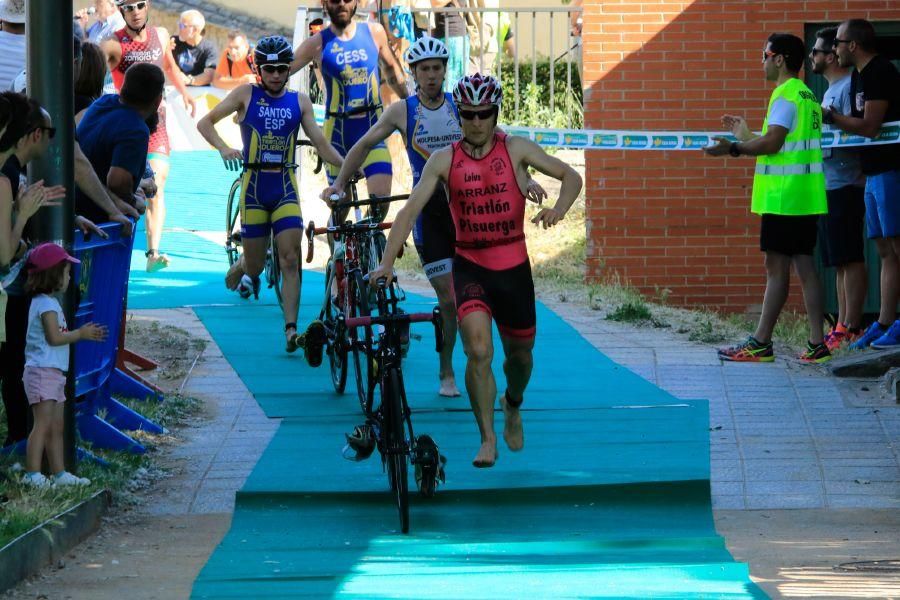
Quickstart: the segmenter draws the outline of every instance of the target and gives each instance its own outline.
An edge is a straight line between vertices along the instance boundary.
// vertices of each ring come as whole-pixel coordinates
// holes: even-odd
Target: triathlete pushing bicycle
[[[257,297],[261,283],[259,276],[264,268],[270,232],[274,232],[282,278],[282,305],[287,352],[294,352],[300,345],[296,322],[298,314],[300,290],[300,269],[299,256],[303,227],[294,163],[298,131],[302,128],[324,161],[339,167],[343,159],[328,142],[315,122],[312,104],[307,95],[288,90],[289,66],[293,58],[293,49],[283,36],[269,36],[259,41],[253,54],[260,76],[260,85],[245,84],[235,89],[198,123],[198,129],[205,139],[218,150],[229,170],[243,170],[241,189],[241,225],[243,256],[228,271],[225,281],[228,289],[237,289],[246,274],[253,293]],[[231,148],[215,130],[215,124],[235,113],[240,123],[244,151]]]
[[[505,354],[504,369],[508,386],[500,402],[504,412],[504,440],[513,452],[523,449],[524,439],[520,409],[532,369],[536,324],[535,295],[524,231],[527,172],[529,166],[562,182],[556,206],[541,209],[531,222],[550,228],[563,218],[582,190],[582,179],[576,171],[557,158],[547,155],[538,145],[524,138],[505,135],[496,129],[502,93],[499,83],[494,78],[478,74],[461,79],[452,92],[459,113],[463,139],[430,155],[418,183],[392,225],[382,263],[369,274],[371,283],[382,277],[393,279],[392,265],[416,219],[440,185],[447,185],[451,218],[456,230],[456,254],[453,261],[453,283],[461,334],[467,358],[465,384],[481,435],[481,446],[472,463],[477,467],[492,467],[498,456],[493,414],[497,388],[491,365],[493,350],[491,319],[496,321]]]
[[[426,161],[431,154],[460,140],[462,136],[458,113],[451,94],[443,91],[449,52],[441,40],[424,35],[409,48],[406,58],[416,84],[416,94],[389,106],[370,130],[346,154],[344,164],[330,187],[323,191],[322,199],[328,201],[332,195],[343,196],[347,183],[371,151],[396,131],[401,132],[412,169],[414,187],[418,183]],[[439,378],[440,382],[439,395],[447,397],[460,396],[451,362],[457,333],[455,302],[451,272],[455,250],[455,233],[444,186],[440,184],[417,218],[413,230],[414,242],[426,275],[436,294],[443,318],[444,345],[440,355]],[[528,197],[539,203],[547,193],[536,183],[529,180]]]

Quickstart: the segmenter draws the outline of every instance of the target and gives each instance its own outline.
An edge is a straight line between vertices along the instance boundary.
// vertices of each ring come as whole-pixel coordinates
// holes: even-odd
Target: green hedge
[[[540,102],[549,106],[550,100],[550,59],[538,55],[536,69],[536,80],[541,90]],[[566,88],[567,82],[567,64],[564,59],[559,59],[554,66],[554,88],[555,104],[562,105],[569,92]],[[572,99],[579,104],[583,104],[583,94],[578,64],[573,60],[571,67]],[[510,60],[505,60],[502,66],[502,73],[504,89],[508,93],[514,90],[514,63]],[[519,66],[520,90],[524,89],[525,85],[532,81],[532,61],[520,59]]]

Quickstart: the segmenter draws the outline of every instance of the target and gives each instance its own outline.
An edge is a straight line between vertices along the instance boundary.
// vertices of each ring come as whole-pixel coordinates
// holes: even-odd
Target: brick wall
[[[779,30],[803,37],[805,23],[837,22],[854,16],[874,20],[900,20],[900,2],[893,0],[752,1],[748,0],[584,0],[584,71],[586,128],[608,129],[719,130],[722,113],[743,114],[755,130],[760,129],[772,86],[765,81],[760,59],[768,35]],[[601,280],[615,276],[649,294],[667,287],[672,303],[691,306],[703,305],[734,312],[759,310],[765,283],[762,254],[758,250],[758,218],[748,212],[754,159],[713,159],[696,152],[592,151],[586,155],[588,242],[588,278]],[[799,286],[795,284],[791,302],[799,305]]]

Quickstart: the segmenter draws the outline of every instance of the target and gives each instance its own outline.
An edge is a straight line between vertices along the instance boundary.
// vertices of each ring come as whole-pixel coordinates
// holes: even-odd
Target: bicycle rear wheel
[[[229,192],[226,208],[226,241],[225,245],[230,267],[240,258],[240,253],[241,239],[239,230],[236,232],[240,215],[240,200],[241,178],[239,177],[233,183]]]
[[[409,523],[408,472],[407,464],[409,444],[406,438],[405,418],[403,412],[402,386],[398,369],[393,367],[382,382],[382,406],[386,428],[385,435],[388,447],[387,458],[390,483],[399,514],[402,533],[409,533]]]
[[[334,333],[334,337],[328,337],[326,351],[328,357],[332,381],[335,391],[339,394],[343,394],[345,390],[347,377],[347,363],[348,353],[347,348],[348,338],[348,332],[346,328],[337,329],[337,310],[331,298],[331,286],[335,268],[334,264],[330,262],[326,279],[325,323]],[[352,343],[352,332],[350,340]]]

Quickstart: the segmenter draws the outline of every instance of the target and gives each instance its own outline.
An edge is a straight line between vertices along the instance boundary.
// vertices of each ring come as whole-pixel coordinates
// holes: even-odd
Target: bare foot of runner
[[[170,262],[168,256],[164,254],[153,253],[153,254],[148,253],[147,256],[146,272],[153,273],[159,271],[168,267]]]
[[[501,404],[504,414],[504,428],[503,437],[510,450],[517,452],[522,450],[524,446],[524,436],[520,408],[511,406],[507,400],[507,396],[505,393],[501,400]]]
[[[285,328],[286,348],[286,352],[291,353],[295,352],[300,346],[303,340],[297,334],[296,328]]]
[[[236,290],[244,273],[241,267],[241,262],[237,260],[229,269],[225,277],[225,284],[228,289],[233,291]]]
[[[498,453],[497,449],[496,440],[483,442],[480,449],[473,462],[473,466],[477,468],[489,468],[494,466],[498,457]]]
[[[456,384],[455,378],[452,374],[445,377],[441,377],[440,384],[439,395],[443,397],[458,397],[462,395]]]

